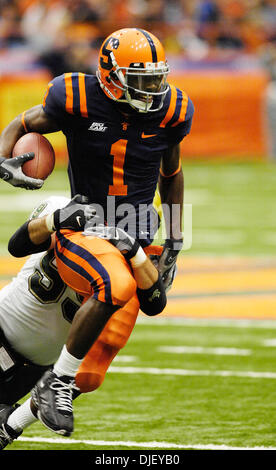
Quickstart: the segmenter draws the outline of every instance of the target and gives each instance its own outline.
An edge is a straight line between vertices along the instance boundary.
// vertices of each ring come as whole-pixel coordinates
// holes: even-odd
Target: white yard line
[[[147,368],[137,367],[116,367],[111,366],[108,370],[109,373],[137,374],[164,375],[187,376],[206,376],[229,377],[240,377],[244,378],[265,379],[276,379],[276,372],[262,372],[248,371],[214,370],[193,370],[181,369],[159,368],[155,368],[151,367]]]
[[[134,362],[138,360],[137,356],[121,355],[119,355],[115,357],[112,362],[118,362],[127,363]]]
[[[16,194],[4,194],[0,195],[0,202],[1,212],[22,212],[31,211],[41,202],[52,196],[59,196],[70,197],[66,191],[46,191],[35,193],[33,190],[31,193],[21,194],[20,195]]]
[[[63,444],[67,445],[76,444],[84,444],[94,446],[116,446],[133,447],[151,449],[153,448],[158,449],[187,449],[210,450],[276,450],[276,447],[266,447],[262,446],[258,447],[235,447],[223,445],[218,445],[212,444],[202,445],[200,444],[194,445],[186,443],[187,444],[180,444],[165,442],[154,442],[156,441],[148,442],[120,441],[89,440],[82,440],[63,438],[53,438],[31,437],[19,437],[17,441],[28,442],[35,442],[53,444]]]
[[[272,339],[267,339],[263,341],[263,345],[267,347],[276,347],[276,339],[274,338]]]
[[[219,355],[243,356],[250,356],[253,351],[246,349],[233,348],[221,347],[211,347],[189,346],[162,346],[158,348],[158,351],[169,353],[182,354],[196,354]]]

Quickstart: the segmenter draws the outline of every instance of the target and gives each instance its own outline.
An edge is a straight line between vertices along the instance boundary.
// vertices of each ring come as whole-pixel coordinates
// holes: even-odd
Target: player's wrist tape
[[[177,251],[181,251],[183,247],[183,238],[179,239],[166,239],[164,246],[170,249]]]
[[[52,233],[55,231],[56,231],[54,217],[55,212],[47,215],[45,220],[47,228],[51,234]]]
[[[134,268],[138,268],[139,267],[146,261],[147,257],[147,256],[141,246],[139,246],[139,247],[136,254],[130,259],[131,266]]]

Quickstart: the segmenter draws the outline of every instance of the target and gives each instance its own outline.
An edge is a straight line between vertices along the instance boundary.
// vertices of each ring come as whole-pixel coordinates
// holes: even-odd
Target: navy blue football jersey
[[[115,223],[122,219],[124,205],[131,204],[136,210],[151,205],[155,194],[162,157],[169,146],[179,143],[190,131],[194,110],[193,104],[186,93],[171,85],[160,112],[139,113],[131,108],[128,104],[122,105],[108,98],[101,89],[97,79],[94,75],[88,75],[81,73],[66,73],[50,81],[44,99],[43,106],[44,112],[55,120],[66,137],[69,159],[69,166],[68,170],[72,196],[78,193],[88,196],[90,202],[99,204],[106,210],[108,201],[112,198],[112,203],[115,207],[116,215]],[[138,221],[136,220],[137,229],[135,235],[139,235]],[[142,245],[150,244],[149,240]],[[148,214],[144,214],[148,221]]]

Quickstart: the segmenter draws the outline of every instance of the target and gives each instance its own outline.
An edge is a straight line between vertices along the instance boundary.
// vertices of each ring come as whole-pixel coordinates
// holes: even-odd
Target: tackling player
[[[146,314],[153,315],[160,313],[166,305],[166,295],[158,272],[137,242],[126,234],[123,230],[94,224],[97,217],[94,207],[86,204],[86,198],[78,195],[72,201],[59,197],[50,198],[39,206],[28,221],[10,238],[9,251],[16,256],[25,256],[35,252],[29,259],[14,280],[0,292],[0,440],[0,449],[4,448],[21,434],[23,429],[37,420],[37,408],[33,400],[29,399],[21,406],[15,409],[13,405],[27,394],[47,369],[50,376],[54,377],[53,385],[58,393],[56,404],[56,413],[62,414],[65,428],[55,428],[56,432],[67,435],[72,432],[71,424],[67,422],[71,399],[81,393],[93,390],[100,385],[110,362],[127,340],[130,333],[129,322],[134,326],[139,306]],[[110,319],[107,326],[91,349],[76,373],[76,387],[72,379],[69,390],[64,387],[64,377],[60,377],[57,363],[52,370],[51,366],[57,359],[70,329],[70,325],[87,305],[104,304],[104,317],[117,308],[117,313]],[[115,277],[101,285],[95,275],[101,264],[103,269],[107,259],[113,264],[114,272],[120,271],[120,288],[118,282],[114,288]],[[67,237],[81,255],[86,248],[85,258],[75,258],[74,267],[59,243],[62,237]],[[112,304],[100,299],[111,288]],[[50,220],[54,220],[56,231],[56,240],[48,226]],[[96,360],[99,353],[108,357],[108,361]],[[60,261],[61,253],[67,258]],[[126,327],[121,323],[125,319]],[[88,279],[89,274],[95,277]],[[93,327],[91,333],[95,335]]]
[[[130,203],[138,215],[127,233],[144,248],[152,243],[152,235],[150,211],[158,180],[161,199],[170,209],[175,203],[180,207],[179,218],[167,217],[167,236],[158,268],[165,282],[171,283],[177,256],[182,246],[181,224],[183,200],[183,176],[181,168],[179,143],[190,131],[194,109],[191,101],[185,92],[167,83],[168,67],[162,45],[154,35],[138,27],[116,31],[105,40],[100,50],[97,77],[80,73],[67,73],[52,80],[49,84],[42,104],[28,110],[13,120],[2,133],[0,139],[0,156],[9,157],[18,138],[26,132],[48,133],[61,130],[66,135],[69,158],[68,170],[72,196],[79,193],[87,196],[90,202],[101,206],[107,219],[110,199],[114,202],[114,226],[118,225],[123,217],[123,206]],[[106,305],[113,305],[114,298],[107,289],[98,293],[107,301],[104,305],[88,301],[84,305],[83,316],[79,315],[78,327],[72,329],[66,348],[62,353],[59,368],[73,375],[89,348],[97,338],[115,308],[107,309]],[[67,236],[59,238],[59,261],[67,254],[73,263],[76,255]],[[112,264],[108,263],[100,275],[100,285],[112,277]],[[37,386],[35,394],[41,413],[43,399]],[[14,174],[11,167],[5,178],[14,185]],[[0,163],[0,176],[2,167],[9,164],[8,159]],[[16,185],[21,177],[17,169]],[[46,390],[53,391],[49,382]],[[129,331],[134,327],[130,321]],[[143,220],[143,235],[140,227]],[[137,305],[132,309],[137,314]],[[88,330],[93,331],[93,335],[89,336]],[[53,395],[53,406],[56,399]]]

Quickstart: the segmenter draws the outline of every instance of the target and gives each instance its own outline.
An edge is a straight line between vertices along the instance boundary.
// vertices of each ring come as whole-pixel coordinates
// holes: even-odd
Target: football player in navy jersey
[[[152,203],[159,175],[162,202],[174,202],[183,205],[183,186],[180,160],[179,143],[190,131],[194,109],[191,101],[184,92],[167,83],[166,78],[169,71],[162,45],[152,34],[135,28],[117,31],[107,38],[100,50],[97,77],[80,73],[67,73],[52,80],[49,84],[42,104],[28,110],[21,114],[2,132],[0,139],[0,156],[9,157],[15,143],[21,135],[27,132],[47,133],[61,130],[66,135],[69,158],[69,175],[72,197],[77,193],[87,195],[89,200],[106,208],[108,196],[114,196],[116,208],[123,203],[132,203],[136,209],[142,204],[149,206]],[[12,172],[10,168],[10,180],[5,179],[13,183]],[[5,159],[0,166],[0,174],[2,165],[8,165]]]
[[[0,177],[14,185],[34,189],[41,186],[40,179],[35,185],[23,175],[18,162],[15,170],[8,159],[18,138],[28,132],[50,133],[61,130],[66,137],[69,159],[68,170],[72,197],[78,193],[88,197],[89,202],[102,208],[107,224],[119,226],[124,216],[125,205],[133,207],[135,216],[129,225],[128,232],[145,249],[150,248],[153,237],[151,209],[158,181],[162,205],[166,204],[171,209],[175,204],[180,207],[179,218],[168,217],[166,222],[167,236],[158,264],[162,282],[169,288],[174,275],[177,256],[182,246],[181,223],[184,187],[179,144],[190,131],[194,111],[193,104],[185,92],[167,83],[169,69],[162,44],[154,35],[142,29],[130,28],[116,31],[105,40],[99,52],[99,62],[96,76],[79,73],[67,73],[52,80],[49,84],[42,104],[25,111],[11,122],[3,131],[0,137]],[[84,314],[77,324],[72,323],[73,330],[70,341],[59,359],[59,371],[71,369],[73,377],[79,364],[93,343],[86,338],[96,338],[113,311],[104,301],[95,300],[84,310]],[[108,224],[110,205],[114,208],[112,224]],[[47,400],[54,402],[55,392],[48,383],[48,390],[53,396]],[[39,414],[44,413],[42,400],[39,406]],[[36,399],[40,393],[39,386],[36,387]],[[53,430],[58,428],[56,416]]]

